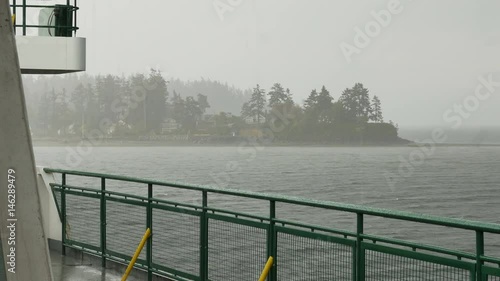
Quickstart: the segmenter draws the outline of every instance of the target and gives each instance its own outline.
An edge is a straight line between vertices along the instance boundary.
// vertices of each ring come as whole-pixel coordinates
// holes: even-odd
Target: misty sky
[[[417,125],[445,126],[451,124],[443,121],[443,113],[473,93],[478,83],[478,76],[493,73],[493,80],[500,81],[500,0],[477,1],[459,0],[421,1],[400,0],[399,14],[393,14],[391,19],[359,54],[352,55],[352,62],[348,63],[340,48],[342,41],[354,46],[355,26],[364,30],[367,23],[374,20],[371,11],[387,10],[389,0],[353,1],[316,0],[310,1],[286,0],[206,0],[202,1],[184,0],[109,0],[104,1],[88,0],[78,2],[81,9],[79,15],[80,37],[87,37],[87,69],[90,74],[128,74],[136,72],[147,72],[150,67],[159,68],[169,77],[191,80],[203,77],[227,82],[241,88],[251,88],[257,83],[267,89],[276,81],[291,89],[297,102],[302,102],[313,88],[320,88],[324,84],[337,99],[342,90],[359,81],[381,98],[386,120],[393,120],[403,127]],[[480,103],[480,108],[464,121],[464,125],[499,125],[500,91],[499,87],[490,98]],[[225,11],[223,21],[213,6],[219,3],[236,3],[232,11]]]

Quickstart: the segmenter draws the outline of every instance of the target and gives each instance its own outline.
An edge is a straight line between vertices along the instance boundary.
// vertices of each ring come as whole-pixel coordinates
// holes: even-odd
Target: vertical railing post
[[[208,280],[208,219],[207,215],[208,199],[208,195],[207,191],[202,191],[202,211],[200,219],[200,280],[204,281]]]
[[[361,247],[362,242],[363,240],[361,236],[363,234],[364,230],[364,221],[363,214],[361,213],[357,213],[357,217],[356,240],[356,261],[354,265],[356,268],[355,280],[360,281],[364,281],[365,279],[365,259],[364,254],[365,254]]]
[[[74,32],[73,36],[77,37],[76,36],[77,29],[77,15],[78,11],[77,0],[74,0],[74,8],[73,6],[74,12],[74,19],[73,28]]]
[[[13,0],[13,14],[17,16],[16,11],[17,5],[16,0]],[[14,34],[16,34],[16,29],[17,29],[15,25],[16,25],[16,21],[15,18],[13,23],[14,25]]]
[[[26,36],[26,0],[23,0],[23,8],[22,6],[23,14],[23,36]]]
[[[477,229],[476,234],[476,265],[477,279],[475,280],[482,281],[483,276],[482,275],[482,270],[483,262],[482,257],[484,254],[484,232]]]
[[[101,261],[101,265],[102,267],[106,267],[106,198],[105,193],[106,189],[105,184],[105,178],[101,178],[101,184],[100,205],[100,237]]]
[[[267,257],[272,256],[275,262],[274,262],[272,267],[269,273],[268,278],[269,281],[277,281],[277,269],[275,265],[278,257],[276,257],[277,249],[277,237],[275,229],[276,207],[276,201],[270,199],[269,219],[270,217],[269,224],[268,238],[267,249]]]
[[[152,208],[153,188],[153,184],[149,183],[148,186],[148,194],[147,215],[147,226],[151,231],[153,234],[153,212]],[[147,241],[146,255],[148,271],[148,281],[152,281],[153,276],[152,271],[152,263],[153,259],[152,255],[153,251],[153,236],[151,235]]]
[[[65,192],[66,184],[66,174],[62,172],[62,177],[61,184],[62,182],[61,197],[61,207],[62,227],[62,235],[61,239],[62,247],[62,255],[66,255],[66,250],[65,246],[66,240],[66,223],[67,225],[66,218],[66,196]]]

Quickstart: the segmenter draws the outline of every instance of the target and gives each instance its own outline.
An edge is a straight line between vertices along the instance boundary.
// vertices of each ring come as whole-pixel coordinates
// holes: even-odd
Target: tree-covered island
[[[184,82],[177,79],[168,82],[158,70],[152,70],[148,75],[137,74],[127,77],[107,76],[70,75],[60,78],[25,78],[28,110],[33,138],[37,140],[52,140],[75,141],[86,139],[99,139],[104,142],[123,141],[159,142],[177,144],[235,144],[248,139],[259,140],[268,144],[313,145],[392,145],[405,144],[409,142],[398,137],[398,128],[392,121],[384,122],[381,101],[376,95],[370,96],[369,91],[361,82],[343,90],[336,98],[323,86],[319,90],[313,89],[306,100],[300,105],[293,100],[291,90],[277,83],[267,89],[257,84],[252,90],[242,91],[219,82],[207,80]]]

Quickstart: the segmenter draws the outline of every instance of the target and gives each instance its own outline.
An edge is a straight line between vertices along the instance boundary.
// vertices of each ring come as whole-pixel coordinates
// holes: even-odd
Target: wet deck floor
[[[123,273],[120,273],[115,270],[109,269],[104,269],[98,265],[69,256],[62,256],[59,252],[51,251],[50,255],[51,255],[52,268],[54,277],[54,281],[115,281],[120,281]],[[138,281],[140,280],[131,276],[126,280],[131,281]]]

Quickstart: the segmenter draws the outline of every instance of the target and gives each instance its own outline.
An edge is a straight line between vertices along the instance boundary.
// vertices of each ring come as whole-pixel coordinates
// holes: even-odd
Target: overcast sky
[[[354,1],[312,0],[308,1],[288,0],[105,0],[77,1],[81,9],[79,15],[79,36],[87,38],[87,72],[93,74],[146,72],[151,67],[160,69],[170,77],[191,80],[203,77],[223,81],[241,88],[250,88],[258,83],[267,90],[276,81],[293,91],[296,102],[302,103],[312,89],[325,85],[337,100],[342,90],[360,81],[373,93],[381,98],[386,120],[393,120],[403,127],[417,125],[452,125],[443,119],[443,113],[473,94],[478,83],[478,76],[493,73],[493,80],[500,81],[500,1],[494,0],[471,1],[467,0],[414,1],[400,0],[400,5],[392,9],[391,19],[370,37],[370,42],[347,60],[340,47],[343,42],[355,47],[356,26],[362,30],[374,20],[373,11],[388,10],[389,0]],[[465,125],[500,125],[500,86],[493,95],[480,103],[479,109],[463,120]]]

